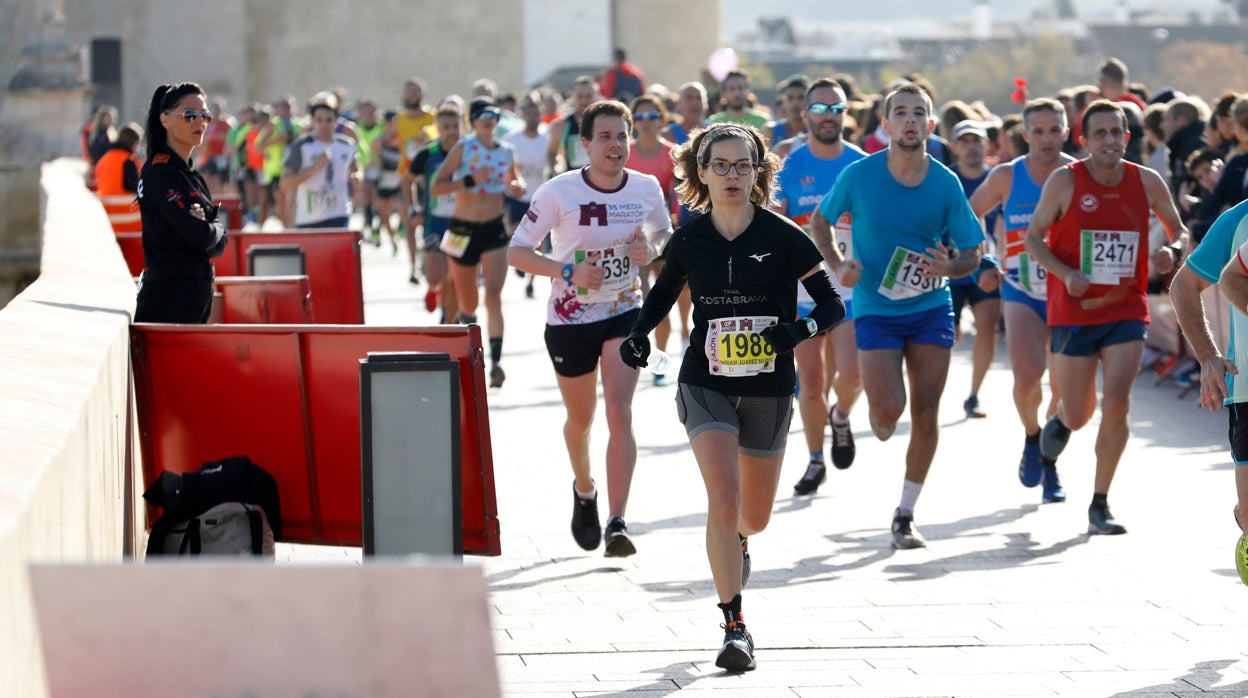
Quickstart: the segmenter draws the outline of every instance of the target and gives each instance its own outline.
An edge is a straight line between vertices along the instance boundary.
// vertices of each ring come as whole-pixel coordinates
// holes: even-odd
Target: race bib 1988
[[[773,372],[776,357],[773,347],[758,334],[764,329],[777,323],[778,319],[774,316],[758,316],[754,317],[732,317],[712,319],[708,322],[708,328],[705,349],[711,374],[732,377],[741,377]]]

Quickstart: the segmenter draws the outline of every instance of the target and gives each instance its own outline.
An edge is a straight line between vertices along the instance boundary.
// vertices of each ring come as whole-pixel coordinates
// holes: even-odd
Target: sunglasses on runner
[[[843,114],[847,108],[845,103],[828,104],[826,103],[813,103],[806,108],[810,113],[817,116],[827,114],[835,116]]]
[[[201,119],[205,124],[209,124],[214,120],[210,112],[191,109],[187,109],[182,111],[180,115],[186,122],[190,123]]]
[[[489,118],[497,120],[501,117],[501,111],[497,108],[486,108],[477,115],[476,119]]]
[[[662,115],[656,111],[651,112],[646,112],[636,113],[632,116],[634,121],[645,121],[658,120],[662,118]]]

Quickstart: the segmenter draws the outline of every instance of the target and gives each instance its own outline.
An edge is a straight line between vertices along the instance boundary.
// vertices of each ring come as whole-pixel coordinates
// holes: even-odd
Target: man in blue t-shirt
[[[798,495],[814,494],[827,476],[823,451],[824,423],[830,421],[833,429],[832,462],[840,469],[849,468],[856,454],[848,416],[861,391],[851,316],[847,311],[846,320],[829,332],[802,343],[794,351],[800,386],[798,405],[811,458],[806,472],[794,488]],[[800,117],[809,128],[810,139],[789,153],[778,176],[776,210],[800,225],[809,234],[820,201],[848,165],[866,156],[860,148],[843,140],[842,133],[847,100],[839,84],[827,78],[819,78],[806,89]],[[837,404],[830,412],[824,387],[828,385],[825,368],[829,365],[835,365]],[[815,306],[805,288],[799,286],[798,314],[803,317]],[[852,290],[838,284],[838,289],[848,308],[852,301]],[[826,361],[827,351],[834,351],[833,362]],[[847,215],[843,224],[848,231],[849,222]]]
[[[938,410],[950,363],[954,336],[952,302],[946,278],[968,275],[978,267],[983,232],[955,175],[925,152],[925,143],[935,124],[930,97],[916,85],[907,83],[896,88],[886,97],[884,125],[891,139],[887,149],[848,166],[819,206],[822,217],[834,221],[847,212],[852,216],[853,259],[845,260],[833,241],[817,234],[816,240],[843,285],[854,287],[853,309],[860,370],[873,432],[883,441],[891,436],[908,400],[902,362],[909,367],[912,429],[901,499],[892,522],[893,546],[902,549],[924,547],[926,543],[913,525],[913,511],[935,453],[938,436]],[[940,242],[947,235],[956,252]]]
[[[1248,252],[1242,248],[1248,241],[1248,200],[1224,212],[1215,222],[1172,280],[1170,294],[1182,331],[1200,364],[1202,406],[1214,412],[1224,404],[1228,407],[1230,447],[1235,466],[1235,477],[1238,503],[1233,512],[1242,533],[1236,551],[1237,566],[1242,580],[1248,585],[1248,371],[1241,373],[1235,366],[1248,366],[1248,316],[1244,315],[1248,291]],[[1230,334],[1226,357],[1222,355],[1211,333],[1201,293],[1215,283],[1219,284],[1227,298],[1238,312],[1230,311]],[[1180,253],[1179,247],[1170,247],[1177,259]]]

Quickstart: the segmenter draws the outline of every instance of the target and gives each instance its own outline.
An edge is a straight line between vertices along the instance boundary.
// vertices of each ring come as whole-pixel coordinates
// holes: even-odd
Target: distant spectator
[[[1184,164],[1190,179],[1180,187],[1180,193],[1176,201],[1182,217],[1198,241],[1204,231],[1220,211],[1212,210],[1212,193],[1216,188],[1224,168],[1224,163],[1219,152],[1213,147],[1204,147],[1192,153]],[[1208,219],[1203,227],[1199,223]],[[1197,227],[1201,227],[1201,232],[1197,233]]]
[[[1170,176],[1169,161],[1169,152],[1161,125],[1167,105],[1163,103],[1151,103],[1146,109],[1142,120],[1145,137],[1144,159],[1146,166],[1158,172],[1168,184]]]
[[[1139,108],[1141,114],[1146,107],[1146,102],[1128,89],[1128,68],[1119,58],[1109,57],[1101,64],[1098,83],[1099,91],[1104,98],[1121,103],[1131,103]]]
[[[627,60],[627,54],[623,48],[615,48],[613,54],[613,66],[604,72],[599,81],[599,88],[604,98],[621,100],[626,103],[645,93],[646,86],[644,72],[638,67]]]
[[[1176,198],[1187,176],[1186,165],[1187,158],[1198,149],[1205,146],[1204,133],[1204,123],[1208,107],[1196,97],[1183,97],[1170,102],[1162,119],[1161,125],[1169,151],[1170,183]]]
[[[1216,127],[1222,140],[1221,152],[1225,159],[1243,142],[1236,136],[1234,120],[1232,116],[1232,108],[1239,95],[1233,92],[1227,91],[1214,104],[1211,120],[1215,120]]]
[[[767,133],[772,147],[784,140],[794,137],[805,130],[801,114],[804,107],[805,96],[809,81],[805,75],[795,75],[777,85],[777,90],[779,94],[777,115],[777,119],[769,126]]]
[[[1230,118],[1238,144],[1233,156],[1227,161],[1222,177],[1212,195],[1210,205],[1221,211],[1236,205],[1245,199],[1248,188],[1248,94],[1240,96],[1233,102],[1230,113]]]
[[[93,165],[108,151],[117,135],[114,125],[117,119],[117,109],[110,105],[101,105],[96,111],[86,140],[88,160]]]
[[[745,73],[735,70],[729,72],[725,77],[720,86],[720,95],[724,106],[722,111],[712,115],[708,121],[715,123],[731,122],[751,125],[761,131],[766,132],[765,128],[769,118],[767,113],[750,107],[749,103],[750,91],[749,77]]]

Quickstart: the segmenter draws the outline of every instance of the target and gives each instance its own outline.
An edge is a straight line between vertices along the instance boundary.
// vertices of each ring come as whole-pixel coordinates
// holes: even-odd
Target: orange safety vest
[[[141,215],[137,203],[136,192],[125,190],[124,181],[125,161],[134,160],[134,155],[123,148],[112,148],[96,162],[95,172],[98,189],[97,193],[108,215],[115,233],[142,231]],[[139,162],[135,161],[136,169]]]

